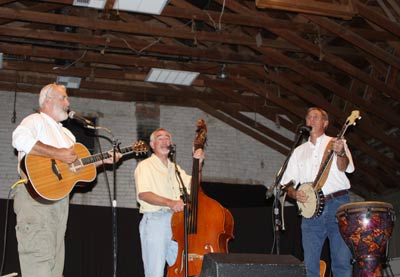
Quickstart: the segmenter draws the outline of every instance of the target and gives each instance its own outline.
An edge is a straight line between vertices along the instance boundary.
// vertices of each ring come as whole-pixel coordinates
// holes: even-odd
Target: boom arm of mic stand
[[[274,186],[278,186],[280,182],[285,171],[286,171],[287,165],[291,156],[292,156],[294,149],[298,146],[301,141],[303,136],[303,132],[301,130],[297,135],[295,140],[292,146],[290,151],[281,167],[278,172],[276,176]]]

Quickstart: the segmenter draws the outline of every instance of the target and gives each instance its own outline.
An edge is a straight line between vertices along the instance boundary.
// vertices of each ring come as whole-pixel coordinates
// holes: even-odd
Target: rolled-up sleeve
[[[26,153],[29,153],[38,140],[37,137],[35,126],[33,121],[28,118],[26,118],[26,119],[22,121],[20,125],[15,129],[12,135],[12,143],[13,147],[19,151]]]
[[[348,158],[349,162],[347,167],[345,171],[346,173],[350,173],[354,172],[355,168],[354,163],[352,157],[352,155],[348,147],[347,142],[346,140],[342,140],[344,141],[344,149]]]

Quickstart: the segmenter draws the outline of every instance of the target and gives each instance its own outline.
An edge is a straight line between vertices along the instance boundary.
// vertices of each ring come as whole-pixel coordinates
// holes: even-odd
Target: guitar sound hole
[[[70,171],[74,173],[77,173],[81,171],[83,167],[83,166],[80,160],[79,159],[74,162],[75,163],[70,164]]]

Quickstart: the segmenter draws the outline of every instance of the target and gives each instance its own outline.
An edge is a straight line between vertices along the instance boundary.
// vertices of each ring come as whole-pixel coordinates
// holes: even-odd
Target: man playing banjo
[[[304,261],[308,277],[316,277],[320,276],[320,270],[319,265],[321,250],[327,237],[330,243],[331,266],[334,276],[347,277],[352,277],[351,253],[344,241],[340,233],[338,225],[336,221],[336,213],[339,207],[344,204],[350,202],[348,191],[350,184],[345,172],[350,173],[354,171],[354,166],[351,154],[344,139],[328,137],[325,133],[329,123],[328,114],[322,108],[313,107],[308,109],[305,119],[306,121],[306,126],[311,127],[310,136],[307,142],[304,143],[296,148],[289,160],[287,168],[281,180],[281,185],[292,183],[298,185],[292,186],[287,186],[287,192],[289,196],[294,199],[300,204],[305,204],[309,202],[319,204],[312,198],[318,197],[318,194],[310,193],[302,189],[302,184],[313,183],[321,171],[321,165],[329,152],[331,155],[332,161],[329,165],[326,176],[321,185],[322,205],[321,214],[308,218],[303,215],[301,227],[302,231],[302,243],[304,251]]]

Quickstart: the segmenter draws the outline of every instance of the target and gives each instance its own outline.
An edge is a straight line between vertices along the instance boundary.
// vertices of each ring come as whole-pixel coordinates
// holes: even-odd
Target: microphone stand
[[[112,138],[113,146],[113,190],[112,211],[112,220],[113,248],[113,277],[116,277],[117,271],[117,247],[118,243],[117,238],[117,200],[116,179],[116,153],[118,146],[118,140],[114,137]]]
[[[186,188],[184,184],[176,163],[176,146],[174,147],[175,151],[172,154],[172,160],[175,166],[175,172],[179,182],[181,194],[181,198],[184,203],[184,209],[183,213],[184,219],[184,248],[183,253],[184,257],[185,269],[185,277],[188,277],[188,218],[189,214],[188,205],[189,195]]]
[[[119,145],[118,141],[113,134],[110,129],[104,127],[88,125],[88,123],[85,127],[89,129],[99,130],[103,130],[110,134],[112,138],[111,139],[113,151],[113,165],[112,163],[113,171],[113,196],[111,204],[112,204],[112,226],[113,248],[113,277],[117,277],[117,237],[118,239],[117,232],[117,202],[116,179],[116,153],[118,149]],[[106,139],[110,140],[109,138]]]
[[[273,220],[274,228],[274,232],[275,236],[274,236],[276,243],[276,254],[280,256],[280,232],[285,230],[284,224],[284,220],[283,215],[280,214],[280,210],[284,207],[284,203],[281,203],[279,200],[281,193],[282,187],[279,185],[282,178],[283,174],[286,170],[289,160],[292,155],[294,150],[300,143],[302,139],[304,134],[309,134],[309,131],[304,128],[300,128],[296,136],[294,143],[291,148],[290,151],[281,167],[276,175],[274,185],[273,183],[275,197],[273,204],[273,214],[274,222]],[[271,251],[271,255],[274,251],[274,245]]]

